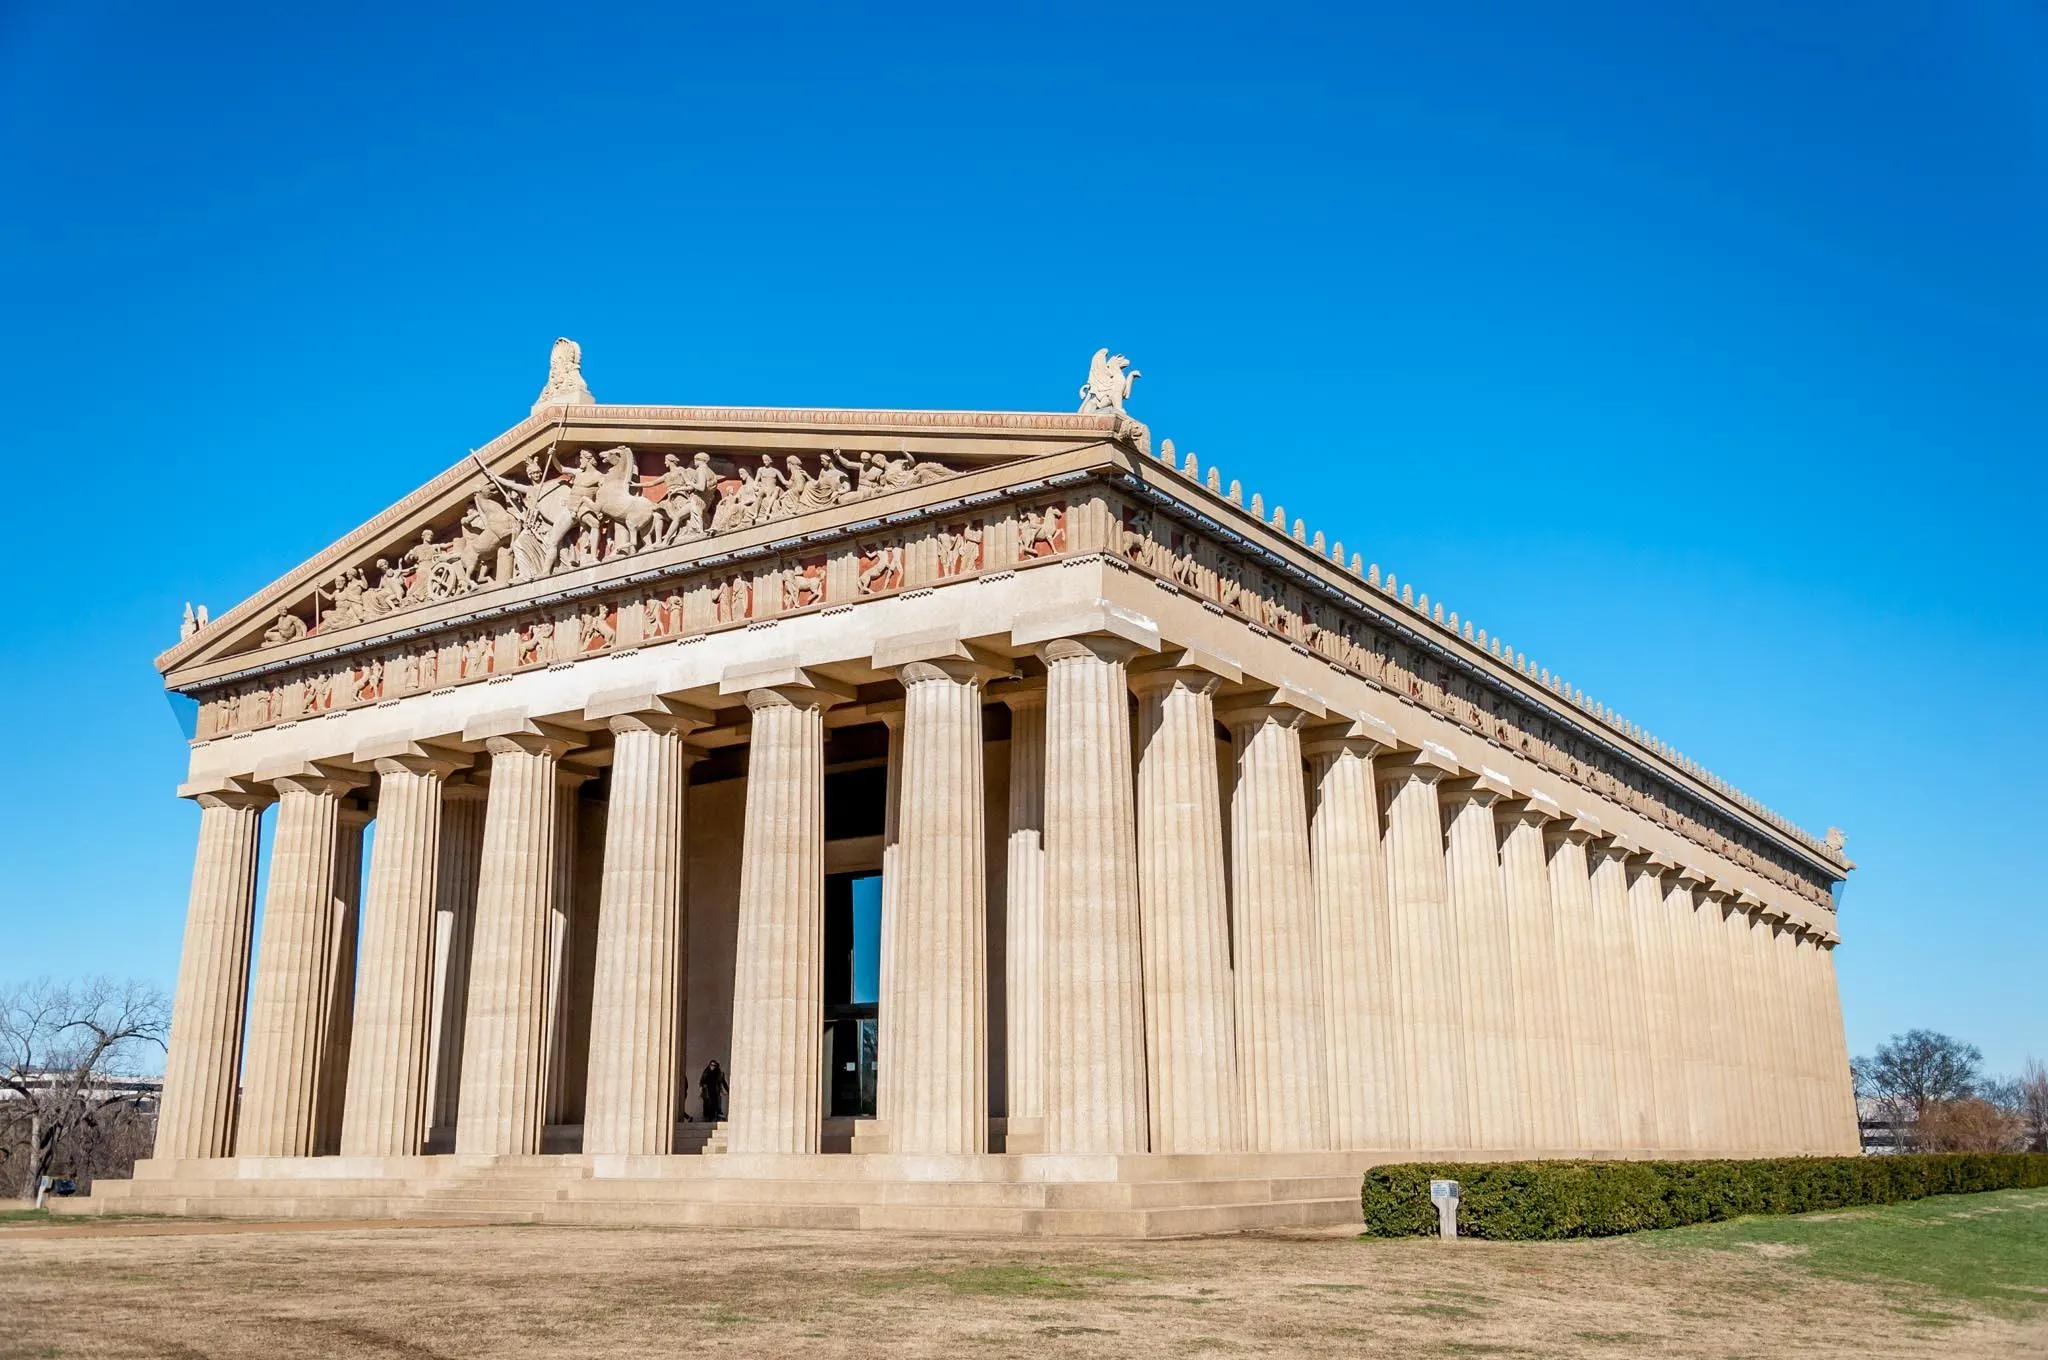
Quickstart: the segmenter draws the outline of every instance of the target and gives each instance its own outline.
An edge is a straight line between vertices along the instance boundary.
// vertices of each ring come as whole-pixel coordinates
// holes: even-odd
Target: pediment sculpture
[[[499,475],[477,461],[487,487],[476,491],[452,531],[426,528],[403,550],[344,568],[316,587],[310,602],[281,612],[263,635],[261,646],[274,646],[497,585],[527,581],[931,483],[957,474],[941,463],[869,451],[848,455],[836,448],[814,455],[760,455],[664,454],[662,470],[647,476],[634,449],[621,445],[602,450],[582,449],[562,460],[530,455],[517,475]]]

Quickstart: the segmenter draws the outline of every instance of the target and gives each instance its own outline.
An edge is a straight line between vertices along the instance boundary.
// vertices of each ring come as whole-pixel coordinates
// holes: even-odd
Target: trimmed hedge
[[[1534,1240],[1604,1236],[1675,1227],[1754,1214],[1787,1214],[1908,1201],[1934,1195],[2048,1186],[2048,1154],[1970,1154],[1966,1153],[1691,1161],[1543,1161],[1492,1163],[1391,1164],[1374,1168],[1364,1176],[1362,1199],[1366,1232],[1380,1236],[1435,1235],[1438,1217],[1428,1195],[1432,1177],[1460,1182],[1459,1234],[1497,1240]]]

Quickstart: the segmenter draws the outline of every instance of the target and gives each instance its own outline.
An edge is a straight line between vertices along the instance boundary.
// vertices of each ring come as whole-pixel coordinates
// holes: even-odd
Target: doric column
[[[330,1037],[337,939],[346,907],[338,890],[341,798],[358,781],[349,774],[315,770],[275,778],[279,805],[249,1027],[249,1050],[236,1151],[241,1156],[311,1156],[317,1153]]]
[[[615,739],[602,865],[582,1151],[594,1154],[663,1155],[672,1151],[678,1108],[687,941],[685,906],[685,835],[688,768],[701,754],[684,743],[685,734],[707,724],[709,716],[652,700],[630,711],[603,714]]]
[[[742,845],[733,1013],[729,1150],[736,1153],[817,1153],[822,1122],[823,766],[823,710],[829,696],[808,684],[790,683],[745,691],[752,720]],[[884,1070],[897,1059],[884,1054]]]
[[[462,1154],[538,1154],[542,1149],[549,1068],[548,1029],[550,950],[557,885],[559,761],[572,745],[569,736],[525,723],[529,730],[493,735],[484,742],[491,759],[477,898],[455,1148]]]
[[[1789,1146],[1778,1076],[1778,1054],[1768,980],[1765,974],[1766,949],[1772,926],[1761,914],[1761,902],[1746,893],[1737,893],[1730,916],[1735,948],[1735,975],[1743,1008],[1748,1062],[1747,1077],[1755,1123],[1755,1150],[1770,1156],[1784,1153]]]
[[[1709,1003],[1714,1015],[1712,1037],[1719,1087],[1723,1094],[1722,1151],[1733,1156],[1758,1150],[1757,1117],[1751,1084],[1746,994],[1741,981],[1741,938],[1736,932],[1740,920],[1726,891],[1709,881],[1700,890],[1701,947],[1707,973]]]
[[[1377,770],[1385,829],[1383,845],[1388,884],[1392,950],[1398,972],[1402,1032],[1408,1053],[1409,1096],[1418,1147],[1435,1153],[1474,1147],[1470,1096],[1464,1056],[1464,1002],[1461,996],[1455,933],[1450,922],[1438,784],[1445,770],[1421,758],[1382,762]]]
[[[1599,965],[1608,972],[1609,1034],[1612,1045],[1620,1148],[1632,1151],[1654,1150],[1659,1144],[1646,1013],[1641,972],[1629,901],[1626,862],[1635,847],[1611,838],[1591,847],[1591,891]]]
[[[1140,673],[1132,679],[1140,697],[1137,778],[1137,833],[1152,1150],[1161,1153],[1233,1152],[1243,1147],[1243,1111],[1238,1075],[1230,955],[1230,922],[1213,697],[1222,680],[1215,674],[1188,666]]]
[[[1400,1033],[1400,983],[1394,962],[1374,762],[1380,744],[1339,728],[1338,736],[1320,735],[1305,746],[1315,795],[1311,824],[1311,852],[1320,938],[1332,1147],[1345,1150],[1390,1150],[1416,1146],[1407,1073],[1408,1051]]]
[[[1821,1017],[1831,1043],[1832,1057],[1831,1080],[1832,1112],[1830,1151],[1837,1155],[1854,1155],[1860,1151],[1861,1139],[1833,955],[1839,939],[1832,930],[1824,930],[1820,938],[1817,963],[1821,993]]]
[[[336,834],[336,925],[331,937],[328,1012],[321,1081],[316,1151],[321,1156],[340,1152],[353,1035],[361,913],[365,833],[374,817],[370,809],[345,800],[339,810]]]
[[[1515,1010],[1516,1086],[1523,1092],[1528,1134],[1533,1149],[1553,1154],[1581,1147],[1573,1071],[1573,1037],[1568,1016],[1558,911],[1553,907],[1544,828],[1561,815],[1555,804],[1542,799],[1523,799],[1501,807],[1505,830],[1500,851],[1508,923],[1509,959]]]
[[[1811,949],[1808,939],[1810,928],[1803,920],[1791,918],[1780,938],[1780,960],[1789,1015],[1788,1033],[1792,1044],[1793,1068],[1801,1121],[1801,1150],[1816,1154],[1827,1147],[1826,1119],[1817,1027],[1809,1005],[1809,994],[1804,966]]]
[[[1447,888],[1466,1009],[1465,1058],[1471,1101],[1475,1149],[1510,1150],[1531,1146],[1518,1081],[1515,1012],[1507,910],[1494,808],[1507,786],[1493,776],[1452,781],[1441,790],[1446,827]]]
[[[591,776],[587,770],[558,767],[556,777],[555,843],[546,971],[547,985],[543,1044],[546,1055],[543,1127],[572,1122],[570,1081],[575,942],[577,931],[577,892],[581,789]]]
[[[1761,1095],[1769,1138],[1767,1150],[1774,1155],[1788,1155],[1799,1150],[1800,1134],[1791,1089],[1782,994],[1776,968],[1776,944],[1778,924],[1783,915],[1746,893],[1741,900],[1749,909],[1751,928],[1748,936],[1756,997],[1757,1035],[1760,1053]]]
[[[1045,642],[1038,650],[1048,669],[1046,730],[1045,1115],[1045,1151],[1053,1153],[1143,1153],[1149,1146],[1139,894],[1137,876],[1131,730],[1125,664],[1134,647],[1119,640],[1094,636]]]
[[[897,935],[901,915],[896,905],[901,883],[900,857],[904,735],[902,706],[896,703],[875,713],[886,728],[885,789],[880,922],[878,933],[878,982],[877,1041],[879,1068],[877,1073],[876,1118],[868,1137],[887,1130],[898,1102],[895,1086],[901,1068],[891,1055],[901,1050],[894,1028],[905,1008],[896,990],[896,963],[901,947]]]
[[[431,1128],[452,1138],[458,1110],[476,903],[483,842],[486,790],[473,782],[444,783],[437,887],[434,980],[435,1011],[430,1053]]]
[[[1571,1079],[1576,1098],[1579,1150],[1604,1152],[1619,1149],[1625,1141],[1621,1135],[1615,1073],[1616,1042],[1612,1030],[1613,1007],[1608,996],[1613,981],[1591,897],[1588,847],[1594,839],[1591,824],[1577,818],[1547,827],[1548,881],[1555,912],[1556,948],[1563,988],[1563,1014],[1570,1043]]]
[[[1263,1152],[1320,1150],[1329,1147],[1328,1080],[1321,1001],[1318,926],[1309,851],[1305,778],[1299,726],[1310,716],[1287,704],[1263,702],[1247,706],[1233,705],[1223,716],[1230,730],[1237,773],[1230,804],[1232,845],[1231,865],[1239,1077],[1244,1092],[1246,1149]]]
[[[1044,1104],[1044,970],[1046,875],[1044,834],[1046,709],[1043,686],[1004,693],[1002,697],[1011,714],[1006,881],[1005,961],[1007,1110],[1008,1150],[1042,1148]]]
[[[890,1132],[892,1153],[980,1154],[988,1149],[986,809],[983,761],[982,684],[1010,668],[959,643],[912,639],[878,642],[873,660],[878,669],[894,669],[904,687],[902,794],[899,823],[895,993],[902,1011],[890,1034],[900,1049],[885,1060],[897,1068]]]
[[[1680,985],[1675,946],[1666,907],[1662,874],[1669,865],[1653,857],[1638,857],[1628,875],[1628,918],[1634,936],[1643,997],[1644,1041],[1647,1050],[1650,1098],[1655,1130],[1653,1148],[1674,1152],[1692,1147],[1680,1020]]]
[[[242,1051],[262,810],[271,801],[267,791],[215,791],[198,795],[200,822],[154,1155],[158,1159],[227,1157],[235,1151],[235,1106]]]
[[[1716,1025],[1704,947],[1704,931],[1697,921],[1705,914],[1698,908],[1692,884],[1697,875],[1682,870],[1666,880],[1663,907],[1672,944],[1677,985],[1677,1035],[1690,1136],[1689,1147],[1696,1151],[1721,1151],[1727,1144],[1725,1113],[1727,1102],[1716,1063]]]
[[[443,784],[454,764],[421,753],[378,757],[377,833],[372,849],[361,936],[360,1003],[355,1010],[340,1145],[343,1155],[410,1156],[422,1153],[428,1129],[428,1069],[432,1031],[433,972]]]

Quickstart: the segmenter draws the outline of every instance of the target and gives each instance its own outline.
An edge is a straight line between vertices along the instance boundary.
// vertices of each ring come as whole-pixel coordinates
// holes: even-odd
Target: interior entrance
[[[876,1078],[878,1063],[877,1006],[878,1001],[882,878],[877,872],[828,874],[825,885],[824,1006],[829,1116],[874,1117],[876,1110]]]

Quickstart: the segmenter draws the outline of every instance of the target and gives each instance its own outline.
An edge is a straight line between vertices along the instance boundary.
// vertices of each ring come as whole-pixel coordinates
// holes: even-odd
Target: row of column
[[[281,776],[244,791],[201,795],[201,827],[156,1148],[158,1157],[418,1155],[432,1127],[454,1120],[457,1152],[537,1153],[564,1065],[569,845],[576,785],[587,775],[561,768],[571,738],[538,730],[491,738],[488,788],[449,782],[454,764],[420,752],[375,760],[377,820],[366,885],[357,884],[366,815],[342,802],[364,774],[326,769]],[[606,826],[584,1121],[586,1151],[665,1154],[671,1147],[679,1068],[684,960],[682,818],[691,751],[681,739],[689,724],[660,710],[614,717],[613,798]],[[260,816],[273,797],[279,808],[254,995],[248,992]]]
[[[1013,711],[1007,856],[1007,1109],[1013,1144],[1076,1153],[1380,1150],[1774,1152],[1852,1150],[1856,1134],[1830,957],[1812,933],[1538,804],[1326,726],[1269,695],[1220,701],[1218,676],[1189,665],[1127,673],[1128,645],[1092,636],[1044,644],[1045,687],[1007,697]],[[246,1065],[240,1052],[262,790],[205,795],[158,1155],[412,1155],[452,1112],[459,1153],[537,1153],[561,1070],[565,800],[568,735],[539,728],[491,738],[488,796],[418,750],[376,761],[378,819],[356,959],[354,920],[362,817],[343,806],[357,773],[310,770],[268,782],[280,806]],[[975,1153],[989,1146],[982,685],[1007,668],[959,649],[895,667],[906,696],[893,730],[884,895],[882,1111],[896,1152]],[[816,1152],[821,1137],[824,722],[832,687],[793,683],[754,689],[738,905],[728,1146],[734,1152]],[[649,1154],[669,1151],[677,1093],[685,939],[682,832],[691,722],[658,704],[610,719],[616,743],[601,885],[583,1150]]]

